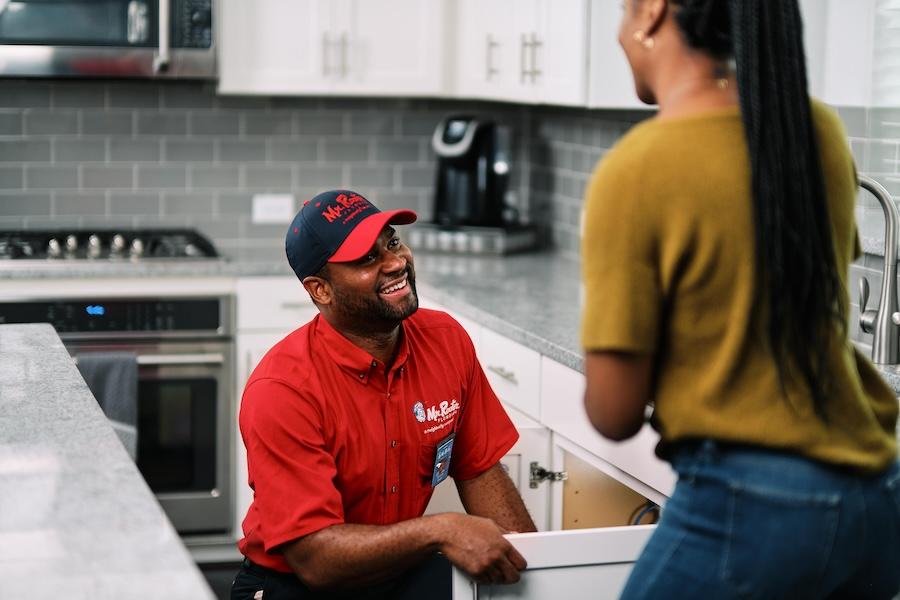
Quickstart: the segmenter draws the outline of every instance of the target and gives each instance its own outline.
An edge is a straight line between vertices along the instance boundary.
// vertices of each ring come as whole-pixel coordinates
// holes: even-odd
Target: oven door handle
[[[225,363],[225,356],[220,353],[205,353],[203,354],[173,354],[141,355],[137,356],[137,363],[141,366],[189,365],[219,365]]]

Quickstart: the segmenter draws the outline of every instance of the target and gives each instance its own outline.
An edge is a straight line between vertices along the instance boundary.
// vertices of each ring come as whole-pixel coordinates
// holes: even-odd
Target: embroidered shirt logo
[[[451,419],[455,416],[460,407],[459,403],[455,398],[448,401],[442,401],[437,405],[428,408],[426,412],[426,419],[430,422],[436,421],[441,422]]]
[[[413,406],[413,413],[417,421],[421,423],[426,421],[426,413],[422,402],[416,402]]]

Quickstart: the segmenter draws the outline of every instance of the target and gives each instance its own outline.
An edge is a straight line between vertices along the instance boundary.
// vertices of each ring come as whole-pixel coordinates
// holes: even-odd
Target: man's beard
[[[418,298],[415,283],[415,277],[412,269],[407,267],[407,284],[410,288],[410,292],[401,304],[394,304],[382,299],[376,289],[374,297],[347,293],[337,288],[333,290],[336,299],[335,306],[345,322],[353,324],[353,328],[358,331],[370,331],[379,332],[393,329],[401,322],[416,312],[418,305]]]

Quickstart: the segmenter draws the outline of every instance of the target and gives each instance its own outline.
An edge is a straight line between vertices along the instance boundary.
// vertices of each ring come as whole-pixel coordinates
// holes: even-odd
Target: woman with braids
[[[635,435],[643,425],[646,405],[654,403],[653,422],[662,437],[657,451],[678,473],[676,488],[624,591],[624,598],[891,598],[900,588],[900,466],[897,462],[897,398],[848,339],[847,266],[860,253],[853,214],[858,181],[840,121],[832,111],[808,97],[798,0],[625,0],[619,38],[632,69],[639,98],[659,107],[658,115],[634,127],[600,163],[587,190],[583,252],[585,299],[582,329],[587,385],[584,404],[597,431],[617,441]]]

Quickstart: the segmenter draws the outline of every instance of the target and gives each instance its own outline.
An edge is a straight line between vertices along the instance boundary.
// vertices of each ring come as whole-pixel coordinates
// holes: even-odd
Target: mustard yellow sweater
[[[827,404],[827,423],[814,415],[810,396],[799,378],[787,381],[785,398],[754,301],[754,237],[748,157],[739,111],[736,107],[672,120],[651,119],[633,128],[600,163],[587,190],[582,262],[585,296],[581,340],[586,351],[618,350],[653,355],[655,370],[654,400],[662,441],[658,451],[663,457],[673,441],[706,438],[784,449],[826,462],[874,472],[887,466],[896,456],[897,399],[867,360],[836,330],[830,358],[832,393]],[[814,101],[813,115],[820,147],[838,268],[845,285],[849,264],[858,253],[854,209],[856,193],[855,170],[840,120],[830,109]]]

